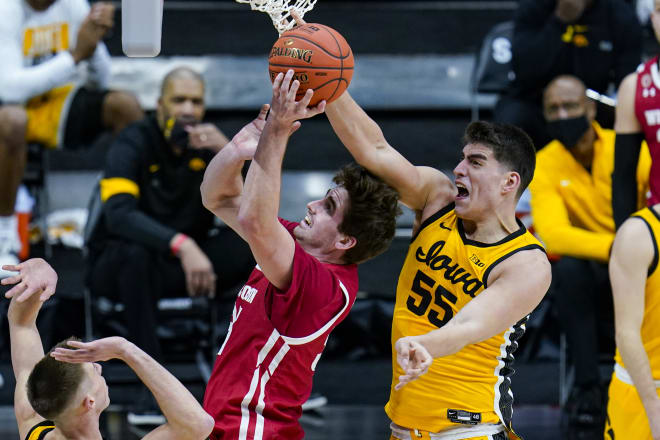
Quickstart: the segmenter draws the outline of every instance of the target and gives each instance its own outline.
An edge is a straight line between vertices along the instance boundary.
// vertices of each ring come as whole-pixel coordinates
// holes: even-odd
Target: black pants
[[[598,369],[599,353],[610,352],[613,357],[614,335],[613,303],[607,265],[593,261],[563,256],[553,267],[553,282],[560,324],[566,336],[567,346],[575,368],[575,385],[586,386],[597,383],[601,380]]]
[[[88,283],[93,298],[101,296],[123,303],[129,339],[157,360],[162,362],[162,352],[156,333],[156,319],[157,303],[160,298],[182,297],[187,296],[185,277],[179,258],[162,254],[137,243],[117,240],[108,242],[101,253],[91,257]],[[217,234],[198,244],[213,264],[217,276],[216,297],[230,296],[236,293],[232,288],[238,286],[246,281],[255,264],[249,246],[234,231],[225,227],[217,230]]]

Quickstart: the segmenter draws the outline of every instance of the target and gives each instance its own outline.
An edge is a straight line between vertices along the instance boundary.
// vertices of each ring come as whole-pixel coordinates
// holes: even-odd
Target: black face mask
[[[169,118],[165,123],[163,130],[163,135],[167,142],[180,148],[186,150],[189,146],[189,136],[188,132],[184,129],[184,124],[174,118]]]
[[[585,114],[580,116],[572,118],[555,120],[547,123],[547,128],[548,132],[552,138],[557,140],[562,143],[565,147],[571,149],[575,147],[577,143],[589,128],[590,124]]]

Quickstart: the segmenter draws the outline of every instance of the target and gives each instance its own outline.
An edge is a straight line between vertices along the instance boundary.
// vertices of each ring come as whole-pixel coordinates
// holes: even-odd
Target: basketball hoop
[[[280,35],[284,32],[293,28],[296,24],[292,18],[290,12],[295,10],[299,15],[302,18],[306,12],[310,11],[314,6],[317,0],[235,0],[239,3],[249,3],[252,10],[268,13],[272,20],[274,26]]]

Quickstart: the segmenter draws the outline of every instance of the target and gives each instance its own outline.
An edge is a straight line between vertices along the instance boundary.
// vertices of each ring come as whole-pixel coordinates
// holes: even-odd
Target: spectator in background
[[[633,8],[622,0],[521,0],[515,16],[515,27],[512,45],[512,63],[515,79],[509,89],[500,99],[495,108],[495,119],[499,122],[511,123],[524,129],[532,138],[538,149],[552,140],[546,128],[542,110],[542,91],[552,79],[562,74],[571,74],[581,79],[587,87],[603,94],[607,93],[610,83],[617,87],[626,74],[634,70],[640,61],[642,47],[641,30]]]
[[[90,237],[88,284],[94,297],[103,296],[124,303],[128,330],[131,340],[157,360],[162,361],[161,349],[156,333],[156,308],[158,298],[206,295],[212,296],[243,281],[255,265],[248,246],[230,228],[214,228],[214,215],[202,206],[200,187],[207,164],[228,141],[224,135],[215,125],[202,122],[205,113],[204,100],[205,83],[202,77],[191,69],[184,67],[172,70],[164,78],[156,113],[126,128],[110,146],[103,178],[100,182],[100,193],[104,212]],[[148,400],[136,403],[135,414],[156,409],[148,394],[144,394]]]
[[[0,6],[0,264],[15,264],[20,250],[17,223],[14,211],[17,189],[22,178],[26,162],[27,142],[37,142],[48,148],[63,146],[72,148],[90,144],[99,133],[105,130],[117,132],[130,123],[144,117],[138,101],[129,93],[107,90],[110,73],[110,57],[101,39],[114,26],[114,6],[99,2],[90,7],[86,0],[1,0]],[[79,74],[79,64],[84,61],[88,68],[87,84],[82,88],[84,76]],[[0,278],[9,275],[0,270]]]
[[[538,153],[536,174],[531,184],[531,212],[536,230],[549,252],[561,256],[552,268],[558,311],[575,369],[575,385],[564,409],[570,425],[582,424],[602,428],[604,421],[604,408],[606,396],[598,372],[598,326],[602,323],[608,335],[613,336],[613,315],[607,263],[615,231],[611,207],[611,176],[614,165],[614,131],[602,128],[595,120],[596,104],[585,96],[585,84],[573,76],[563,75],[552,80],[544,92],[544,113],[549,131],[555,139]],[[642,207],[650,164],[650,155],[646,149],[637,169],[640,182],[638,205]]]

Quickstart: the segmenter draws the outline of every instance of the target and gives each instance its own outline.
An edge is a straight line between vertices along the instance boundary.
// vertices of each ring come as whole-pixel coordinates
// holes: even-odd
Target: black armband
[[[637,210],[637,181],[636,177],[641,145],[644,138],[643,133],[632,133],[628,134],[617,134],[615,142],[614,163],[614,169],[612,177],[612,206],[615,225],[617,229],[629,216]]]

